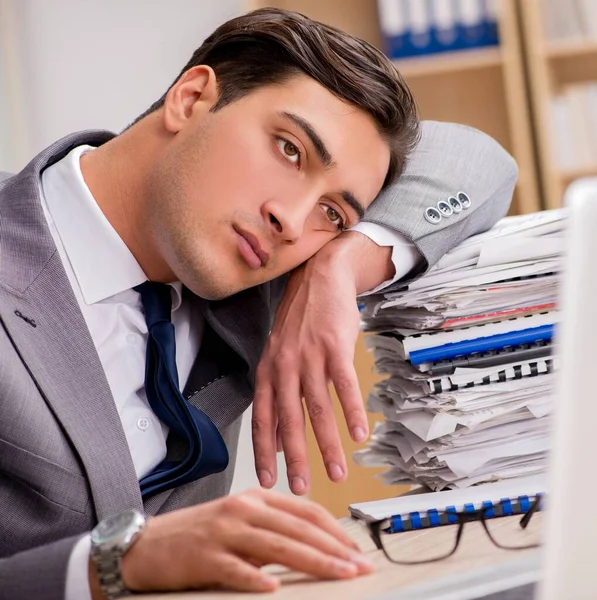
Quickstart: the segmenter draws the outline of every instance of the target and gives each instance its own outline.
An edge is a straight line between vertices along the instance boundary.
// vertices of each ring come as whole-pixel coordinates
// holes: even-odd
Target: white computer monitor
[[[556,377],[551,449],[549,464],[544,564],[538,597],[542,600],[594,600],[597,596],[597,329],[597,177],[578,180],[567,189],[564,202],[569,209],[559,307],[561,318],[556,334],[555,341],[561,367]]]

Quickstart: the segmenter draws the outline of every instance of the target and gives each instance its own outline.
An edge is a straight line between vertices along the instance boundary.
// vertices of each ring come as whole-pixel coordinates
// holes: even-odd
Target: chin
[[[208,301],[213,301],[222,300],[235,294],[242,290],[243,288],[237,285],[235,286],[228,282],[220,281],[216,282],[203,282],[192,284],[185,284],[194,294]]]

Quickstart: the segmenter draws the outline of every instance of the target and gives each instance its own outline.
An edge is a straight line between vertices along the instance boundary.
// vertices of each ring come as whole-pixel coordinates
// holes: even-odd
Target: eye
[[[332,207],[328,205],[323,204],[322,206],[325,214],[329,221],[339,227],[337,228],[341,230],[345,229],[345,224],[344,219],[340,213]]]
[[[279,137],[275,139],[279,149],[283,155],[288,161],[297,166],[300,166],[301,153],[299,149],[293,144],[289,141],[283,138]]]

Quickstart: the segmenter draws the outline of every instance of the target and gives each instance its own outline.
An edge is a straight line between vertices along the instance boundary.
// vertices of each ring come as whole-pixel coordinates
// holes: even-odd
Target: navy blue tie
[[[145,388],[149,405],[160,420],[185,441],[188,447],[188,455],[180,462],[164,461],[152,472],[141,479],[140,486],[143,498],[191,482],[208,475],[222,471],[227,467],[229,458],[226,446],[217,428],[205,413],[188,402],[180,392],[176,362],[175,330],[171,320],[171,287],[162,283],[146,282],[133,288],[141,294],[148,330],[148,338],[146,358]]]

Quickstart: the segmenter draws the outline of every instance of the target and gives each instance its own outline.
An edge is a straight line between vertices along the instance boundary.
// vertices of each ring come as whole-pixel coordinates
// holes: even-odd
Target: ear
[[[199,65],[187,70],[168,91],[163,108],[163,121],[165,129],[172,133],[176,133],[188,125],[191,120],[208,113],[211,108],[218,101],[218,93],[216,75],[212,68],[206,65]]]

